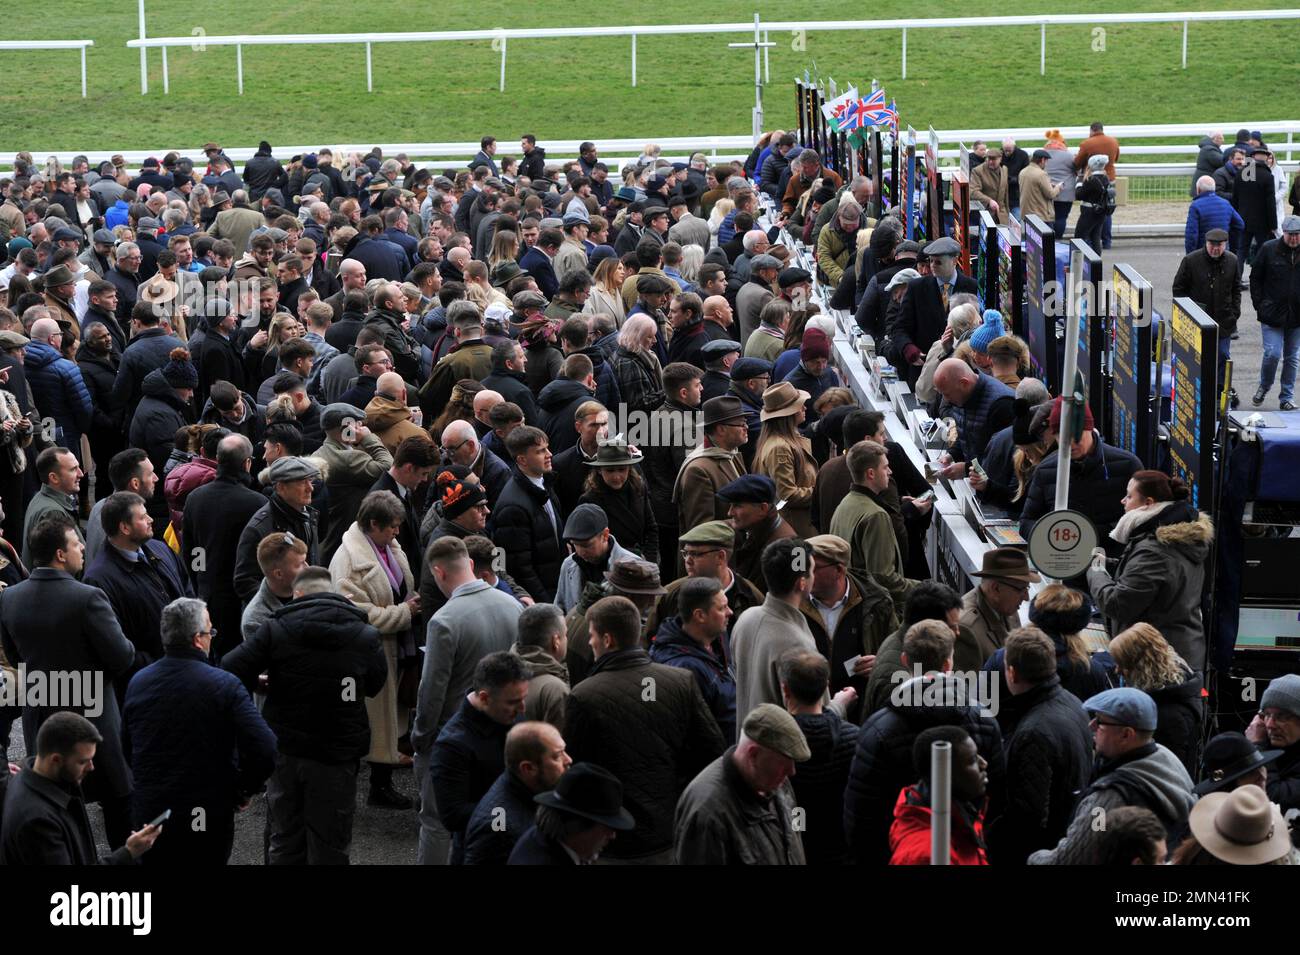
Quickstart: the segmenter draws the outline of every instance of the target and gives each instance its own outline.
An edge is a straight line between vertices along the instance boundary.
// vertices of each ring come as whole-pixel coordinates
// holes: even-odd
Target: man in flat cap
[[[328,493],[328,510],[321,520],[321,563],[328,566],[345,533],[355,520],[362,501],[376,480],[392,466],[392,456],[379,438],[366,427],[366,413],[358,407],[344,403],[335,403],[323,407],[320,424],[327,437],[313,456],[322,464]]]
[[[555,599],[555,603],[566,613],[577,605],[582,593],[588,585],[603,583],[607,571],[620,561],[637,559],[637,555],[623,547],[611,534],[608,516],[600,506],[588,502],[578,505],[568,517],[563,530],[563,538],[571,552],[561,565]]]
[[[264,537],[275,532],[287,532],[308,545],[307,563],[319,566],[318,521],[317,511],[311,506],[313,483],[320,475],[319,467],[312,458],[285,456],[275,459],[268,470],[273,490],[267,503],[257,510],[250,519],[239,540],[234,575],[236,592],[243,601],[251,600],[261,583],[262,573],[257,561],[257,548]]]
[[[931,275],[922,275],[908,283],[897,318],[888,330],[895,354],[891,357],[897,367],[905,371],[909,385],[914,385],[929,349],[941,336],[946,326],[953,296],[959,293],[979,294],[977,284],[973,278],[959,272],[956,261],[961,249],[956,241],[948,237],[942,237],[926,245],[923,250],[929,261]]]
[[[741,344],[726,337],[720,327],[711,322],[705,322],[718,330],[719,337],[705,345],[700,351],[705,370],[702,380],[702,400],[707,400],[727,394],[731,386],[731,369],[740,358],[743,348]]]
[[[762,358],[744,357],[736,360],[732,365],[730,375],[731,384],[726,394],[740,401],[747,424],[748,438],[741,451],[746,467],[751,466],[761,429],[761,415],[764,407],[763,393],[770,386],[774,363]]]
[[[1222,382],[1225,363],[1230,356],[1231,341],[1236,335],[1240,315],[1242,270],[1240,261],[1236,255],[1228,251],[1229,233],[1221,228],[1213,228],[1206,231],[1204,246],[1192,251],[1181,260],[1173,281],[1173,297],[1190,297],[1219,325],[1218,380]],[[1234,388],[1231,397],[1233,408],[1237,407],[1238,400]]]
[[[709,765],[688,785],[678,802],[674,823],[674,862],[679,865],[806,865],[801,833],[795,826],[795,798],[788,780],[795,775],[795,763],[807,761],[812,753],[795,719],[778,705],[764,703],[754,708],[744,720],[739,741]]]
[[[797,536],[794,528],[782,517],[779,509],[775,483],[769,476],[760,474],[746,474],[718,489],[716,493],[719,500],[727,504],[729,520],[736,532],[735,559],[736,570],[743,576],[753,581],[762,589],[768,588],[761,557],[767,545],[773,541]]]
[[[759,326],[762,308],[775,297],[774,287],[781,268],[781,261],[770,254],[764,253],[756,256],[751,260],[749,278],[736,294],[736,317],[739,327],[740,342],[747,344],[750,337]]]
[[[678,508],[678,529],[685,531],[705,521],[727,518],[727,504],[715,496],[719,489],[740,477],[747,470],[738,451],[748,440],[749,432],[743,406],[738,398],[728,395],[705,402],[703,406],[702,427],[707,441],[688,454],[676,479],[672,497]]]

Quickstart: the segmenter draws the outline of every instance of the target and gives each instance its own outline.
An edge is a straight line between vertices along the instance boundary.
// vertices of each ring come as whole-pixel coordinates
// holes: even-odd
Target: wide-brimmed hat
[[[514,260],[505,260],[494,266],[490,274],[490,284],[499,288],[504,288],[511,280],[526,272]]]
[[[733,396],[725,395],[709,399],[703,403],[702,427],[706,428],[724,422],[745,418],[745,410],[740,398]]]
[[[1023,551],[1008,547],[1002,547],[987,551],[983,554],[981,571],[971,573],[971,577],[986,578],[998,580],[1012,580],[1027,583],[1038,583],[1041,579],[1041,575],[1030,567],[1027,556]]]
[[[667,592],[660,582],[658,565],[639,559],[628,559],[616,562],[611,569],[605,572],[605,577],[614,589],[624,594],[651,595],[663,595]]]
[[[789,382],[783,381],[768,387],[763,393],[763,408],[760,414],[760,422],[772,419],[796,414],[811,397],[810,393],[797,388]]]
[[[139,291],[139,300],[152,304],[164,304],[175,299],[179,291],[177,283],[167,279],[160,275],[154,275]]]
[[[1271,802],[1263,789],[1254,785],[1245,785],[1229,792],[1218,792],[1205,795],[1193,806],[1189,816],[1189,827],[1202,848],[1221,861],[1234,865],[1261,865],[1271,863],[1290,853],[1292,845],[1288,827],[1279,807]]]
[[[554,789],[534,796],[535,803],[573,815],[585,818],[619,831],[629,831],[635,827],[635,820],[623,806],[623,787],[618,778],[603,768],[591,763],[575,763],[559,778]]]
[[[1206,744],[1202,759],[1204,778],[1194,789],[1195,794],[1202,796],[1212,792],[1224,790],[1241,777],[1273,762],[1283,754],[1283,750],[1260,750],[1241,732],[1227,732],[1216,735]]]
[[[51,289],[62,285],[74,283],[76,281],[76,277],[72,271],[66,266],[62,265],[58,265],[46,272],[42,278],[43,282],[44,288]]]
[[[620,434],[613,437],[599,440],[597,453],[595,458],[583,462],[590,467],[615,467],[630,466],[640,463],[643,459],[642,453],[634,447],[627,444]]]

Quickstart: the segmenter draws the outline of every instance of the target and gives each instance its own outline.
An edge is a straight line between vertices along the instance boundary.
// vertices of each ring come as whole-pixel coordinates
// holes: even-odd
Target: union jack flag
[[[878,89],[869,96],[849,105],[838,118],[839,130],[844,133],[880,124],[878,116],[889,108],[885,106],[885,95],[883,89]]]

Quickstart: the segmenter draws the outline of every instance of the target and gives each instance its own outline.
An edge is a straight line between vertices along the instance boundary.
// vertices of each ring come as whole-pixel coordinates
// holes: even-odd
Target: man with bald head
[[[428,439],[428,434],[414,419],[410,408],[406,384],[399,373],[387,371],[377,376],[374,396],[365,407],[367,426],[380,440],[390,453],[394,453],[403,440],[412,437],[423,437]]]
[[[505,401],[504,395],[495,390],[485,388],[475,394],[473,401],[473,411],[475,419],[474,427],[477,435],[481,440],[494,430],[490,419],[490,414],[493,408]]]
[[[730,304],[724,294],[709,295],[703,302],[703,316],[705,321],[714,323],[725,333],[724,337],[731,337],[735,331],[734,324],[734,314]]]
[[[364,264],[355,259],[345,258],[339,265],[338,277],[341,284],[340,290],[322,301],[330,305],[334,313],[333,321],[337,323],[341,320],[344,308],[344,299],[349,291],[364,291],[367,280],[367,274]]]
[[[950,358],[941,362],[936,370],[934,384],[943,399],[940,413],[941,417],[951,416],[956,424],[956,439],[941,460],[945,465],[942,474],[951,479],[966,477],[967,463],[984,455],[990,439],[998,431],[1011,425],[1014,415],[1015,392],[1000,381],[973,368],[961,359]]]
[[[469,467],[483,485],[490,505],[494,506],[501,492],[510,480],[510,466],[496,454],[483,446],[473,425],[462,419],[448,423],[441,436],[442,459],[447,463]]]
[[[31,340],[24,350],[24,371],[37,407],[42,414],[54,420],[56,429],[52,436],[54,443],[67,448],[81,461],[81,435],[87,431],[93,418],[93,405],[80,368],[72,361],[63,357],[62,348],[64,333],[59,323],[51,317],[39,317],[33,324]],[[39,310],[48,316],[49,310],[43,307],[35,307],[29,311]]]
[[[444,282],[455,281],[463,284],[465,280],[464,270],[472,259],[471,253],[460,245],[447,250],[443,260],[438,266]]]

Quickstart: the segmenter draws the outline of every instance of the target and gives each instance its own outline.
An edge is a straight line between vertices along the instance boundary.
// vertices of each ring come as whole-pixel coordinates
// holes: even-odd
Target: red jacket
[[[174,467],[165,478],[164,491],[169,510],[171,522],[179,538],[182,523],[184,504],[190,492],[215,479],[217,466],[215,461],[205,458],[200,454],[189,461]]]
[[[890,829],[891,865],[929,865],[931,861],[931,822],[932,812],[928,804],[928,797],[915,786],[909,786],[902,790],[895,808],[894,821]],[[971,826],[967,825],[963,813],[953,812],[950,842],[951,865],[989,865],[983,838],[983,808]]]

